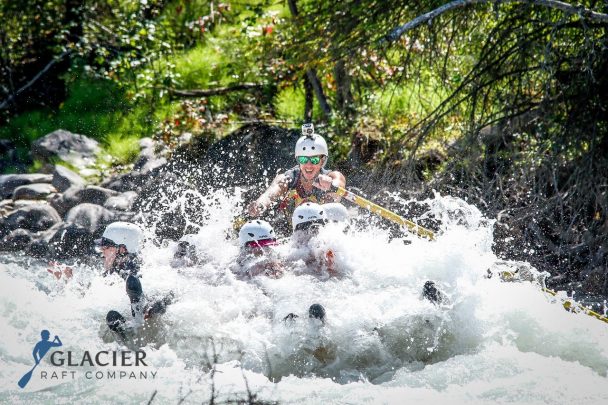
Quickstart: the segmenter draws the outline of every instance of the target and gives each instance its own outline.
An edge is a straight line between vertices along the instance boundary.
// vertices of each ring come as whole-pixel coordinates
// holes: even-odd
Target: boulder
[[[93,245],[95,237],[86,229],[75,224],[63,224],[55,233],[51,238],[48,245],[51,253],[54,257],[63,259],[73,257],[89,255],[94,253]]]
[[[61,222],[61,218],[55,209],[47,204],[34,204],[19,209],[7,216],[5,222],[10,229],[16,229],[21,228],[36,232],[46,230],[58,223]]]
[[[221,184],[227,187],[238,185],[255,185],[260,186],[265,184],[267,179],[272,180],[278,172],[284,171],[296,165],[294,154],[295,144],[300,135],[299,131],[289,130],[282,128],[257,123],[244,126],[213,144],[204,155],[195,159],[196,163],[211,175],[213,184]]]
[[[16,229],[12,231],[0,241],[0,249],[7,251],[22,251],[26,250],[33,240],[33,236],[31,232],[25,229]]]
[[[16,210],[34,205],[48,205],[48,201],[46,200],[31,200],[19,199],[21,200],[17,200],[13,201],[13,211]]]
[[[134,202],[137,197],[137,193],[133,191],[128,191],[113,197],[109,197],[104,204],[104,207],[111,210],[128,211],[132,208]]]
[[[0,202],[0,217],[4,217],[6,216],[15,209],[14,207],[14,203],[12,199],[6,199],[1,201]]]
[[[594,268],[581,272],[580,276],[582,279],[582,287],[583,291],[587,294],[604,294],[605,287],[607,278],[605,269],[599,266]]]
[[[139,215],[132,211],[113,211],[114,217],[114,221],[129,222],[137,222],[142,220],[143,219]]]
[[[66,224],[72,224],[84,229],[90,234],[96,236],[102,232],[106,225],[114,220],[114,213],[99,205],[88,203],[82,203],[72,208],[68,213],[65,220]]]
[[[63,192],[72,187],[84,187],[86,183],[84,179],[76,173],[69,169],[63,166],[57,165],[56,164],[53,174],[52,184],[58,191]]]
[[[5,217],[0,217],[0,240],[4,238],[6,236],[11,232],[11,229],[6,222],[7,221],[3,218]]]
[[[141,150],[141,154],[144,154],[144,151],[149,150],[153,152],[154,149],[156,145],[156,143],[152,138],[148,137],[144,137],[139,140],[139,145]]]
[[[119,194],[117,191],[97,186],[88,186],[83,189],[77,192],[77,197],[81,203],[88,203],[100,205],[104,204],[108,198],[116,196]]]
[[[140,148],[140,152],[138,160],[134,163],[134,170],[139,171],[144,167],[147,163],[155,160],[157,156],[155,152],[156,146],[156,142],[150,138],[142,138],[139,142]]]
[[[299,131],[291,130],[260,123],[254,123],[245,125],[222,139],[212,144],[205,137],[196,137],[189,143],[178,148],[172,155],[166,167],[162,172],[172,172],[178,175],[181,182],[185,180],[194,182],[199,187],[208,185],[231,188],[235,186],[262,186],[273,179],[277,173],[295,166],[294,150],[295,144],[300,135]],[[145,183],[144,190],[148,188],[148,182]]]
[[[145,183],[148,176],[146,176],[137,171],[132,172],[120,174],[113,176],[101,183],[102,187],[120,192],[124,192],[134,190],[140,190]]]
[[[8,198],[12,196],[15,189],[20,186],[29,184],[38,183],[51,183],[53,176],[48,174],[11,174],[7,175],[0,175],[0,199]]]
[[[34,240],[26,249],[26,253],[30,256],[37,258],[43,258],[49,256],[51,250],[48,243],[44,240]]]
[[[77,205],[81,203],[80,194],[82,188],[77,186],[73,186],[66,190],[63,194],[59,194],[51,195],[49,199],[50,205],[57,210],[58,213],[63,217],[72,208]]]
[[[163,157],[155,157],[141,156],[138,160],[134,165],[134,170],[138,171],[139,173],[144,174],[148,173],[155,169],[159,168],[167,163],[167,159]]]
[[[35,183],[37,184],[32,184],[20,186],[15,189],[13,193],[13,200],[42,200],[46,199],[49,195],[56,192],[56,190],[51,184],[45,183]]]
[[[31,150],[33,158],[49,163],[57,159],[67,162],[79,169],[94,165],[96,156],[100,149],[97,141],[82,135],[76,134],[60,129],[48,134],[33,142]]]

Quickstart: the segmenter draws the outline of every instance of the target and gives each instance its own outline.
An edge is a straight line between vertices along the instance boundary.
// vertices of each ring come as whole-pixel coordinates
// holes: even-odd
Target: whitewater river
[[[49,275],[45,262],[17,255],[0,255],[0,403],[146,403],[155,394],[153,403],[202,403],[214,396],[216,401],[246,399],[247,389],[260,400],[276,400],[282,403],[336,404],[385,403],[459,404],[463,403],[608,404],[608,325],[586,315],[566,312],[558,300],[544,293],[533,283],[507,283],[484,275],[497,259],[491,250],[493,221],[483,218],[477,209],[460,200],[438,196],[428,201],[431,213],[442,221],[442,229],[436,241],[430,242],[407,235],[395,238],[382,228],[352,226],[346,234],[335,226],[322,230],[312,249],[333,250],[340,278],[327,279],[307,273],[291,243],[279,246],[279,255],[293,259],[289,272],[280,279],[259,278],[252,282],[240,281],[230,272],[239,249],[235,240],[228,238],[236,197],[225,196],[200,203],[208,218],[196,241],[205,263],[194,267],[176,269],[170,265],[176,243],[147,243],[143,251],[142,285],[150,297],[173,291],[177,297],[164,316],[138,333],[147,366],[51,365],[50,357],[54,350],[71,351],[79,363],[83,353],[128,350],[114,341],[105,326],[105,315],[111,308],[128,315],[129,307],[122,279],[99,276],[101,263],[74,264],[74,277],[68,284]],[[64,346],[52,349],[32,374],[29,384],[22,390],[16,383],[33,365],[32,350],[44,328],[59,336]],[[434,280],[450,298],[450,304],[439,308],[420,297],[425,280]],[[321,303],[327,311],[327,324],[306,317],[311,303]],[[292,322],[282,321],[289,312],[300,316]],[[146,231],[152,235],[154,223],[146,225]]]

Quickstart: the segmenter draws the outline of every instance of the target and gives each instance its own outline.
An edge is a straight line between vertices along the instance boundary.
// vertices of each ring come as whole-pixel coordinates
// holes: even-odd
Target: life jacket
[[[127,253],[124,258],[117,257],[113,264],[111,270],[106,274],[118,273],[122,278],[126,280],[129,275],[138,276],[139,271],[141,266],[141,259],[136,255]]]
[[[327,192],[313,186],[312,190],[308,192],[305,191],[299,182],[301,171],[299,166],[296,166],[283,173],[289,178],[288,192],[279,205],[279,210],[283,212],[286,217],[291,221],[291,215],[297,206],[306,202],[313,202],[321,204],[326,202],[325,199]],[[332,171],[322,168],[319,174],[326,175]]]

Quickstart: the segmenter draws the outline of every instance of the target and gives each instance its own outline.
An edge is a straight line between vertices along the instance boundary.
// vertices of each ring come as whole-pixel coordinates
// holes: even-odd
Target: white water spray
[[[148,242],[143,251],[142,283],[146,296],[160,296],[172,290],[177,298],[162,317],[139,334],[150,367],[137,371],[157,371],[155,379],[87,379],[82,371],[108,371],[93,367],[71,368],[80,371],[75,379],[42,379],[35,373],[26,389],[17,388],[17,380],[34,365],[31,352],[43,328],[61,337],[65,349],[75,352],[125,349],[112,340],[105,324],[105,314],[113,308],[126,315],[130,309],[122,278],[101,277],[99,269],[75,264],[74,277],[68,284],[49,275],[44,262],[16,255],[3,255],[0,260],[0,322],[3,326],[0,347],[0,402],[63,402],[68,398],[99,402],[143,403],[156,391],[155,403],[200,402],[210,400],[212,387],[216,400],[246,397],[246,386],[261,399],[303,403],[402,403],[421,400],[427,403],[493,403],[608,404],[608,327],[587,315],[565,312],[560,304],[530,283],[502,283],[498,278],[486,279],[486,271],[497,259],[492,252],[492,222],[462,200],[438,196],[428,201],[431,213],[443,226],[435,243],[409,236],[398,239],[379,227],[351,228],[345,233],[336,227],[323,228],[312,246],[320,252],[332,250],[340,277],[329,278],[312,274],[290,242],[277,247],[278,256],[293,259],[283,278],[240,281],[230,270],[239,251],[236,241],[227,237],[239,198],[216,192],[212,199],[192,192],[177,199],[158,201],[172,208],[184,207],[196,200],[204,223],[195,239],[202,263],[193,267],[174,269],[170,262],[177,243],[152,244],[155,219],[147,220]],[[438,307],[420,297],[425,280],[433,280],[448,296],[451,304]],[[327,311],[327,323],[307,318],[309,305],[321,303]],[[42,372],[58,369],[46,360],[39,367]],[[292,321],[282,320],[289,312],[299,316]]]

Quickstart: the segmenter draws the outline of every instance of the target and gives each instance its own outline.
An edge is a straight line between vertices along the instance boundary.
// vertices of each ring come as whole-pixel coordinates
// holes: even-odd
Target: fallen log
[[[166,89],[171,95],[179,97],[207,97],[226,94],[232,92],[236,91],[251,90],[261,90],[264,86],[263,84],[253,83],[242,83],[230,86],[213,88],[207,89],[191,89],[187,90],[177,89],[170,88]]]

